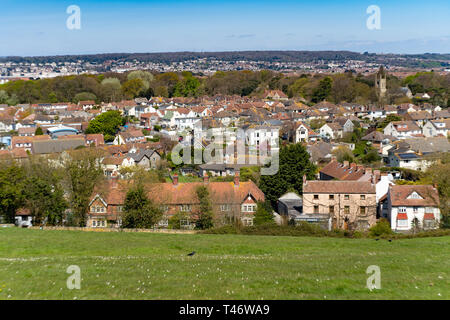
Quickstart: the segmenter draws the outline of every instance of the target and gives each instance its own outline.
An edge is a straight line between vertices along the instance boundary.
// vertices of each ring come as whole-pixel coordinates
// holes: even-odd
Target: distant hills
[[[243,60],[252,61],[309,63],[319,61],[337,61],[359,60],[371,63],[388,64],[396,66],[415,67],[450,67],[450,54],[425,53],[423,54],[388,54],[360,53],[348,51],[230,51],[228,52],[172,52],[150,53],[109,53],[103,54],[81,55],[40,56],[32,57],[1,57],[0,62],[4,62],[9,61],[19,63],[30,63],[75,62],[80,60],[89,62],[99,64],[112,60],[117,61],[128,61],[137,60],[143,62],[165,63],[180,62],[201,58],[214,59],[225,61],[238,61]]]

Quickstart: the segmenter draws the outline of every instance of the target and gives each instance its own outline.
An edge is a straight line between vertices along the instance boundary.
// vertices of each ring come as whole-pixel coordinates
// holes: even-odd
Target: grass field
[[[184,235],[133,233],[105,233],[95,232],[31,230],[12,228],[0,228],[0,299],[450,299],[450,237],[395,240],[391,243],[385,240],[291,237],[216,235]],[[366,268],[371,265],[378,265],[381,269],[381,289],[370,291],[366,288]],[[67,275],[66,270],[69,265],[78,265],[81,269],[81,290],[69,290],[66,286]],[[197,254],[190,258],[186,254],[195,250]]]

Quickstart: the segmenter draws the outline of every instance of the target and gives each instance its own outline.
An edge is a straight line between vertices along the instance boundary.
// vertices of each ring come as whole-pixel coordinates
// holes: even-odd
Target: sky
[[[30,56],[76,54],[192,51],[295,50],[346,50],[359,52],[394,53],[450,53],[450,0],[368,0],[340,0],[290,1],[242,0],[238,1],[172,0],[131,0],[127,1],[95,0],[0,0],[0,56]],[[73,4],[80,8],[80,29],[70,30],[67,26],[68,15],[67,8]],[[367,14],[367,8],[372,5],[380,7],[380,29],[369,29],[366,22],[372,14]]]

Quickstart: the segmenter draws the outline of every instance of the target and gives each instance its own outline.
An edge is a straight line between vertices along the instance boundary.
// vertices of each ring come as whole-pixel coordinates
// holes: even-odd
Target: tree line
[[[256,97],[263,98],[265,90],[280,90],[290,97],[304,102],[313,104],[325,100],[335,103],[343,102],[365,104],[378,103],[378,98],[375,87],[375,75],[366,76],[349,71],[341,74],[323,75],[303,74],[299,76],[292,76],[268,70],[256,71],[231,71],[227,72],[219,71],[210,76],[201,76],[186,72],[177,73],[171,72],[154,74],[148,71],[139,70],[126,73],[106,73],[98,75],[85,75],[58,77],[49,79],[11,81],[0,86],[0,103],[6,103],[10,105],[21,103],[45,103],[68,102],[77,103],[84,100],[93,100],[98,103],[103,102],[119,101],[123,99],[133,99],[137,97],[193,97],[223,95],[234,95]],[[388,74],[387,81],[387,104],[397,104],[410,102],[419,103],[427,102],[445,107],[449,106],[450,82],[450,74],[443,75],[433,72],[421,72],[403,79]],[[413,94],[429,92],[431,96],[430,100],[411,99],[404,95],[403,87],[408,87]]]

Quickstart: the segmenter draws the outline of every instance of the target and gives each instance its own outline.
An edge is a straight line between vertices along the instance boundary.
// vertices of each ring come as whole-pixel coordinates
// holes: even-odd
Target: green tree
[[[58,170],[50,166],[47,160],[43,158],[31,158],[29,162],[25,164],[25,168],[27,175],[27,186],[24,191],[26,199],[25,202],[26,202],[25,206],[30,209],[30,210],[35,222],[39,224],[45,221],[48,225],[59,225],[63,223],[64,213],[68,205],[64,197],[64,191],[61,184],[62,178]]]
[[[86,215],[94,187],[98,185],[104,177],[100,161],[100,159],[103,155],[98,149],[91,148],[80,150],[76,150],[69,152],[67,157],[64,162],[65,181],[64,182],[67,195],[68,193],[70,207],[74,215],[77,225],[81,226],[85,226],[86,222]]]
[[[73,102],[76,103],[80,102],[81,101],[88,101],[93,100],[93,101],[97,100],[97,96],[95,94],[88,92],[83,92],[76,94],[73,99]]]
[[[105,135],[105,141],[107,134],[110,138],[109,139],[113,138],[121,125],[124,125],[125,121],[121,115],[119,111],[112,110],[101,114],[95,118],[90,122],[88,127],[86,130],[86,134],[92,134],[101,133]]]
[[[263,202],[259,201],[258,203],[257,201],[257,210],[255,214],[254,219],[253,221],[254,225],[259,225],[271,223],[274,223],[274,217],[272,211],[271,205],[267,202]]]
[[[326,77],[320,81],[318,87],[313,91],[312,102],[317,103],[326,100],[329,95],[330,95],[332,87],[333,82],[331,78],[330,77]]]
[[[306,175],[309,180],[314,179],[317,168],[314,164],[309,161],[310,157],[306,149],[301,143],[281,146],[279,157],[279,171],[274,175],[262,175],[260,179],[260,188],[266,196],[266,198],[271,204],[274,209],[277,203],[278,198],[284,194],[289,190],[294,190],[300,194],[302,193],[303,181],[303,176]]]
[[[147,196],[142,184],[138,184],[127,192],[124,205],[124,210],[122,220],[122,226],[125,228],[130,228],[149,229],[155,226],[160,221],[163,214],[159,207],[154,204]]]
[[[0,169],[0,214],[7,223],[14,223],[16,211],[25,204],[25,198],[24,191],[26,187],[26,175],[24,169],[18,166],[14,163],[8,164],[3,163]]]
[[[35,131],[35,135],[38,136],[39,135],[43,135],[43,131],[41,127],[38,127]]]
[[[145,92],[145,85],[142,79],[136,78],[137,79],[132,79],[125,82],[122,86],[122,91],[125,96],[129,99],[132,99],[138,97]]]
[[[196,228],[201,230],[208,229],[213,227],[213,211],[208,189],[204,186],[200,186],[196,188],[196,193],[200,203],[199,207],[199,211],[198,218],[196,224]]]

